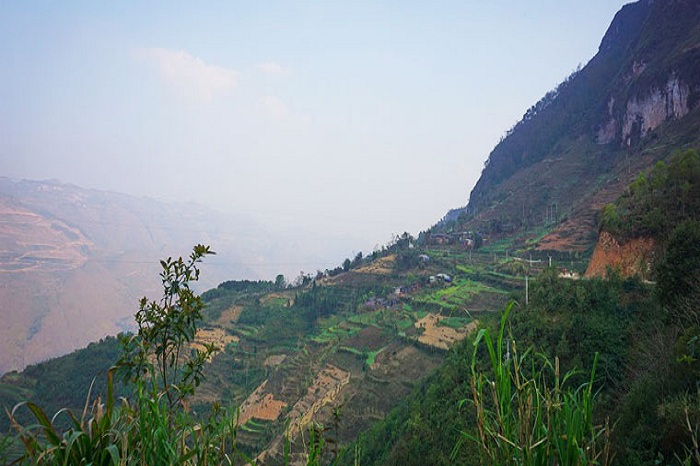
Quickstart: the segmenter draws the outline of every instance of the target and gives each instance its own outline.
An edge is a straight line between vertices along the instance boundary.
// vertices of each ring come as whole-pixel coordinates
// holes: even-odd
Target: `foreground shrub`
[[[210,344],[202,350],[189,348],[194,339],[203,306],[201,299],[190,289],[190,283],[199,279],[198,263],[208,254],[213,254],[207,246],[197,245],[187,260],[169,258],[161,262],[164,295],[159,302],[142,299],[136,317],[139,329],[137,334],[123,338],[123,357],[108,373],[107,393],[104,403],[99,396],[90,404],[90,393],[80,417],[68,409],[62,409],[51,418],[37,405],[30,402],[20,403],[8,414],[22,448],[12,464],[63,465],[228,465],[252,462],[236,448],[237,420],[235,410],[215,407],[207,419],[198,420],[189,412],[188,401],[201,381],[204,364],[216,348]],[[114,372],[118,373],[132,386],[133,398],[114,400]],[[20,424],[16,415],[22,409],[29,410],[35,423],[25,426]],[[59,427],[64,417],[68,418],[68,428],[62,431]]]

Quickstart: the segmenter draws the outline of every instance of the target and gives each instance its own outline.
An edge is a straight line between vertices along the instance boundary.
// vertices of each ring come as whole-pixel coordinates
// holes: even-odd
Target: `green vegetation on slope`
[[[68,407],[78,412],[83,406],[92,385],[92,393],[106,393],[107,372],[121,356],[121,348],[117,337],[108,337],[73,353],[45,362],[29,366],[21,373],[11,372],[4,375],[0,381],[0,406],[11,410],[16,404],[30,399],[49,413],[56,413],[59,409]],[[0,432],[7,432],[9,428],[9,419],[5,416],[0,416]],[[125,395],[127,391],[123,384],[117,383],[114,390],[118,396]],[[23,422],[28,421],[27,413],[20,413],[17,417]]]
[[[460,402],[469,391],[469,378],[468,369],[470,362],[472,338],[468,338],[450,351],[442,365],[416,388],[411,396],[404,400],[383,420],[361,435],[356,444],[359,452],[359,463],[364,466],[393,464],[412,465],[425,465],[425,458],[430,458],[430,465],[447,465],[458,464],[479,465],[477,452],[464,448],[460,450],[456,459],[451,458],[452,451],[460,440],[460,432],[473,430],[475,418],[472,410],[460,406]],[[351,453],[355,451],[355,447],[350,447],[347,454],[340,458],[340,465],[353,465],[355,460]]]
[[[530,346],[550,360],[559,357],[561,374],[578,368],[581,372],[571,376],[569,382],[573,388],[585,382],[598,353],[595,388],[601,390],[595,412],[596,425],[604,425],[607,419],[614,428],[610,444],[617,465],[652,464],[661,456],[672,462],[674,455],[684,457],[686,448],[692,445],[690,434],[685,426],[683,406],[690,406],[689,415],[693,426],[700,425],[700,417],[693,407],[697,405],[695,382],[700,374],[696,355],[688,353],[697,347],[693,332],[678,333],[680,329],[654,299],[652,290],[636,279],[590,280],[560,280],[552,270],[534,280],[530,306],[516,306],[511,314],[510,331],[520,351]],[[468,441],[454,458],[449,458],[461,431],[476,435],[472,404],[461,405],[460,400],[470,398],[469,367],[470,342],[466,341],[451,352],[443,365],[383,421],[376,425],[358,441],[363,465],[400,464],[424,464],[422,458],[431,458],[431,464],[479,464],[474,448]],[[495,323],[482,322],[494,329]]]
[[[658,240],[659,250],[655,266],[657,285],[643,283],[639,277],[623,279],[613,273],[607,279],[573,280],[560,278],[556,269],[549,269],[532,278],[528,306],[522,298],[510,316],[509,334],[519,348],[532,348],[549,361],[559,360],[561,372],[580,370],[569,377],[574,387],[585,383],[597,357],[595,386],[600,392],[594,410],[595,424],[613,426],[610,442],[613,465],[692,464],[700,459],[700,393],[697,388],[700,377],[700,179],[700,165],[695,150],[674,153],[668,164],[660,162],[649,177],[640,176],[625,195],[602,212],[603,228],[614,231],[624,239],[648,234]],[[468,378],[465,369],[466,343],[455,348],[443,366],[382,422],[360,438],[357,444],[365,465],[396,464],[422,464],[418,458],[436,458],[435,464],[479,464],[467,443],[456,457],[449,459],[450,447],[458,430],[476,437],[476,425],[459,401],[469,396]],[[488,275],[494,272],[478,272],[473,266],[458,266],[463,273]],[[483,317],[480,324],[494,330],[496,324]],[[616,214],[615,223],[610,223],[611,210]],[[443,437],[435,438],[434,432],[442,433]],[[442,411],[434,413],[438,404]]]
[[[385,412],[442,358],[442,349],[419,343],[416,321],[426,316],[431,305],[420,302],[419,296],[449,296],[450,305],[460,308],[470,305],[477,285],[455,266],[467,257],[464,251],[429,251],[436,256],[429,266],[420,265],[415,254],[397,270],[391,270],[393,253],[410,251],[410,241],[401,239],[403,250],[393,244],[391,253],[362,261],[367,268],[310,281],[295,288],[280,288],[272,282],[227,282],[203,294],[205,329],[228,338],[220,351],[204,368],[204,373],[190,372],[194,376],[208,376],[197,395],[187,400],[195,420],[217,413],[216,403],[241,405],[248,395],[266,379],[277,400],[283,400],[290,407],[304,393],[325,363],[351,372],[358,381],[350,401],[337,400],[348,407],[342,430],[345,443],[373,419],[362,416],[368,400],[372,405],[371,417]],[[54,413],[65,407],[78,414],[83,408],[93,374],[98,374],[92,395],[106,394],[106,374],[120,356],[117,339],[109,339],[89,349],[39,366],[41,381],[23,374],[8,374],[3,379],[2,402],[9,410],[18,402],[29,399],[47,413]],[[271,440],[284,433],[282,421],[266,421],[260,426],[246,421],[241,430],[239,449],[252,457],[268,447]],[[68,365],[80,367],[80,357],[96,367],[89,374],[78,370],[80,377],[71,377],[70,386],[77,389],[66,392],[62,375],[69,374]],[[446,316],[437,325],[462,330],[472,320],[463,316]],[[481,307],[504,301],[497,290],[486,287],[475,295],[494,295],[482,301]],[[446,271],[457,275],[454,283],[429,283],[428,276]],[[158,303],[142,302],[140,314],[143,319],[161,314]],[[140,395],[137,389],[117,385],[113,394],[132,400]],[[143,358],[135,358],[132,375],[141,374],[150,362]],[[21,424],[31,423],[32,412],[20,408],[15,419]],[[56,430],[70,426],[70,418],[59,416]],[[373,259],[383,264],[373,273]],[[92,351],[99,355],[98,348],[105,357],[91,358]],[[162,392],[192,392],[173,388]],[[165,395],[163,409],[172,404]],[[185,334],[192,335],[192,328],[184,326]],[[475,260],[471,267],[481,269]],[[147,345],[160,344],[157,339]],[[139,355],[136,344],[133,355]],[[60,391],[66,397],[55,397]]]
[[[561,372],[558,358],[552,360],[529,349],[518,348],[510,333],[506,334],[505,328],[512,306],[512,302],[503,314],[498,334],[492,337],[488,329],[481,330],[475,339],[471,367],[471,399],[467,398],[464,402],[471,401],[476,412],[476,436],[463,431],[463,440],[475,443],[482,464],[499,466],[512,465],[544,465],[573,466],[593,464],[609,465],[609,425],[594,425],[593,414],[594,393],[593,389],[597,357],[595,357],[589,380],[577,385],[574,371]],[[481,349],[481,342],[487,351],[485,370],[477,354]],[[453,456],[462,445],[458,444]]]
[[[253,457],[283,433],[283,418],[313,384],[322,367],[330,364],[350,375],[350,396],[325,409],[325,423],[333,419],[327,411],[346,410],[332,441],[344,444],[395,404],[445,354],[419,339],[424,332],[415,323],[432,312],[441,314],[437,327],[464,328],[476,314],[482,326],[493,329],[497,324],[488,311],[498,310],[513,287],[523,287],[523,274],[531,274],[530,303],[514,308],[509,323],[509,334],[519,349],[531,347],[547,361],[559,361],[561,372],[583,370],[567,377],[572,388],[585,384],[598,354],[595,387],[601,391],[594,409],[596,425],[603,425],[608,417],[614,427],[611,444],[616,464],[651,464],[663,457],[667,463],[686,456],[694,437],[687,427],[700,425],[700,400],[695,391],[700,371],[699,281],[700,277],[699,170],[698,155],[687,150],[658,165],[646,181],[641,176],[615,206],[620,235],[653,234],[665,237],[656,266],[658,285],[654,288],[635,279],[563,280],[553,268],[539,273],[542,267],[501,255],[511,248],[497,242],[491,250],[471,251],[460,245],[424,245],[408,236],[370,259],[356,258],[344,273],[300,279],[297,288],[287,288],[283,282],[227,282],[204,294],[206,323],[229,339],[222,352],[206,365],[204,374],[194,369],[192,377],[208,376],[197,396],[187,400],[198,422],[219,412],[216,403],[240,405],[265,379],[276,397],[287,405],[278,421],[247,420],[240,428],[238,451]],[[414,394],[358,440],[361,464],[412,464],[429,457],[433,464],[479,464],[476,446],[468,442],[454,454],[454,446],[467,435],[476,435],[477,422],[469,402],[472,385],[469,372],[471,348],[466,342],[447,352],[444,365],[415,389]],[[50,414],[66,406],[80,413],[94,372],[104,374],[119,356],[116,339],[108,339],[82,352],[50,364],[33,366],[22,374],[6,374],[0,387],[0,400],[9,408],[28,397]],[[154,427],[162,413],[180,404],[165,397],[152,410]],[[141,303],[142,316],[160,314],[158,303]],[[40,411],[21,410],[15,419],[23,425]],[[92,393],[107,393],[106,376],[99,375]],[[131,398],[144,393],[117,386],[114,391]],[[56,428],[68,427],[71,418],[59,416]],[[191,336],[194,328],[183,320],[182,331]],[[329,434],[318,431],[316,439],[324,442]],[[132,414],[121,421],[131,423],[139,419]],[[546,370],[535,378],[549,381]],[[176,389],[184,395],[194,388]],[[329,460],[329,450],[320,456]],[[149,366],[141,357],[141,367]]]
[[[605,206],[601,212],[600,227],[611,233],[620,240],[628,239],[640,236],[648,236],[663,240],[667,238],[675,226],[698,215],[700,211],[700,157],[696,150],[690,149],[682,152],[677,150],[670,158],[669,162],[658,161],[649,174],[642,173],[630,185],[628,191],[615,202]]]

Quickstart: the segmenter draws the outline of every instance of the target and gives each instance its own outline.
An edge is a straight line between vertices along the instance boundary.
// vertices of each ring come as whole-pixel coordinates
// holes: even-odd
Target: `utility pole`
[[[529,304],[529,275],[530,269],[532,265],[532,254],[530,253],[529,255],[530,259],[528,265],[528,269],[526,275],[526,306],[530,305]]]
[[[526,306],[528,306],[529,302],[529,288],[528,275],[527,273],[525,278],[526,280]]]

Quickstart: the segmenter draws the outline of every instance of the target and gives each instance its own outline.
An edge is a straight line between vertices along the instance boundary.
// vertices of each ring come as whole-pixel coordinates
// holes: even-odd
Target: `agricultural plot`
[[[337,343],[356,334],[360,331],[360,327],[349,325],[339,325],[330,327],[324,330],[319,334],[313,337],[312,341],[322,344],[329,343]]]
[[[505,294],[504,291],[490,286],[480,282],[464,278],[458,278],[452,285],[439,288],[433,291],[430,291],[414,299],[414,303],[418,305],[426,305],[433,309],[451,312],[463,310],[469,302],[481,293],[486,293]]]
[[[367,265],[355,269],[356,273],[369,274],[374,274],[385,275],[394,273],[395,255],[392,254],[374,261]]]
[[[269,424],[264,422],[258,421],[254,419],[249,419],[245,424],[240,425],[240,429],[245,432],[253,434],[260,434],[264,433],[269,426]]]
[[[454,343],[463,339],[477,326],[477,322],[473,321],[459,328],[454,328],[445,324],[441,325],[442,321],[449,318],[439,315],[433,314],[429,314],[414,324],[420,332],[418,339],[419,342],[428,346],[444,350],[449,349]]]
[[[289,436],[292,438],[296,437],[311,421],[314,415],[321,407],[334,401],[344,386],[350,382],[350,374],[332,365],[327,365],[319,372],[308,389],[306,395],[297,402],[286,417],[289,421]]]
[[[294,293],[290,292],[278,292],[274,293],[271,293],[264,296],[260,299],[261,304],[268,305],[274,305],[286,307],[291,307],[294,303]]]
[[[252,419],[260,419],[264,420],[275,421],[279,416],[286,403],[275,399],[274,395],[267,390],[268,381],[266,379],[245,401],[239,408],[239,412],[238,425],[244,425]]]
[[[204,328],[197,330],[194,341],[190,345],[192,348],[204,351],[206,345],[212,344],[220,350],[223,350],[229,343],[241,341],[238,336],[228,334],[224,329],[215,327],[216,328]],[[210,361],[217,353],[213,353],[209,359]]]
[[[395,341],[376,355],[376,359],[372,367],[365,366],[364,370],[357,375],[353,373],[351,381],[342,391],[335,402],[321,408],[314,418],[315,421],[330,428],[329,435],[341,445],[354,439],[358,433],[370,428],[373,422],[384,418],[395,405],[397,401],[408,395],[412,391],[415,384],[439,364],[443,357],[440,352],[428,351],[402,341]],[[340,407],[341,415],[339,420],[336,416],[336,407]]]
[[[238,320],[243,309],[243,306],[238,305],[234,305],[221,312],[221,314],[217,322],[218,326],[226,328],[230,328],[232,324],[235,324]]]
[[[286,360],[287,356],[283,354],[273,354],[275,355],[271,355],[266,358],[263,364],[266,367],[276,367],[283,363]]]
[[[222,384],[234,381],[235,386],[219,389],[208,381],[205,388],[242,401],[239,420],[241,445],[253,457],[263,452],[258,458],[261,464],[274,463],[283,451],[286,432],[291,437],[305,436],[309,423],[314,422],[329,426],[336,424],[337,430],[334,434],[340,443],[348,442],[374,421],[385,417],[400,398],[411,392],[417,382],[439,364],[446,351],[478,325],[466,311],[495,310],[508,296],[495,281],[484,283],[480,278],[487,277],[494,265],[478,261],[470,262],[464,250],[445,250],[430,251],[431,262],[401,272],[396,271],[396,257],[388,256],[334,277],[327,277],[293,291],[275,291],[248,299],[241,298],[236,305],[223,310],[217,324],[236,340],[229,344],[227,353],[213,362],[219,372],[225,370],[224,363],[236,366],[232,374],[211,376]],[[445,272],[454,278],[452,283],[430,286],[427,277]],[[342,420],[336,418],[339,408],[343,411]]]
[[[238,324],[231,331],[241,338],[252,338],[256,336],[260,329],[260,327],[250,325]]]

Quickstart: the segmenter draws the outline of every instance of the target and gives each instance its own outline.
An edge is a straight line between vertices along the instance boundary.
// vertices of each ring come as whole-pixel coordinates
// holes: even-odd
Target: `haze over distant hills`
[[[158,260],[164,257],[188,254],[194,244],[209,244],[218,253],[208,261],[199,287],[202,291],[223,281],[238,278],[269,279],[282,272],[291,280],[302,270],[314,271],[319,267],[336,265],[352,251],[352,245],[334,241],[316,241],[315,250],[304,249],[300,241],[300,233],[270,231],[250,217],[236,216],[193,204],[169,203],[110,192],[84,189],[54,181],[17,181],[0,177],[0,314],[4,323],[0,332],[0,373],[63,354],[106,336],[128,328],[141,296],[156,296],[160,286]]]
[[[615,17],[594,59],[533,106],[494,148],[466,207],[451,211],[430,233],[400,238],[389,247],[289,288],[273,283],[227,282],[205,293],[206,311],[194,344],[215,343],[222,349],[207,367],[207,378],[188,407],[203,414],[213,402],[240,407],[238,445],[260,456],[262,464],[277,464],[287,452],[285,439],[304,436],[302,427],[313,420],[330,440],[358,456],[346,455],[339,464],[481,464],[463,435],[479,436],[469,398],[482,410],[480,384],[489,352],[474,349],[489,339],[480,331],[472,342],[460,342],[476,329],[496,329],[506,301],[519,296],[508,321],[508,367],[525,368],[526,355],[536,355],[557,374],[576,369],[556,385],[557,400],[567,387],[599,394],[591,411],[599,426],[615,426],[611,435],[593,434],[612,443],[612,464],[655,464],[690,453],[700,421],[697,396],[699,320],[697,314],[700,236],[700,4],[697,0],[642,1],[625,6]],[[292,241],[280,241],[245,219],[218,219],[219,214],[191,205],[166,204],[48,182],[14,182],[0,178],[1,203],[1,301],[18,321],[2,340],[35,357],[43,350],[36,341],[64,347],[125,326],[139,294],[158,288],[156,259],[175,250],[184,253],[193,241],[209,243],[221,254],[205,262],[203,276],[217,280],[255,276],[268,260],[294,260]],[[104,373],[113,363],[118,344],[109,338],[82,351],[0,378],[0,399],[7,407],[34,396],[56,408],[83,405],[84,393],[69,402],[61,393],[77,394],[75,379],[87,390],[88,369],[75,361],[90,361]],[[568,435],[550,435],[570,419],[553,430],[545,423],[531,450],[553,439],[574,443]],[[534,365],[533,386],[550,379]],[[597,242],[596,252],[613,251],[589,261],[588,253]],[[569,413],[566,403],[541,403]],[[658,300],[665,281],[671,300]],[[506,382],[507,400],[518,400]]]

